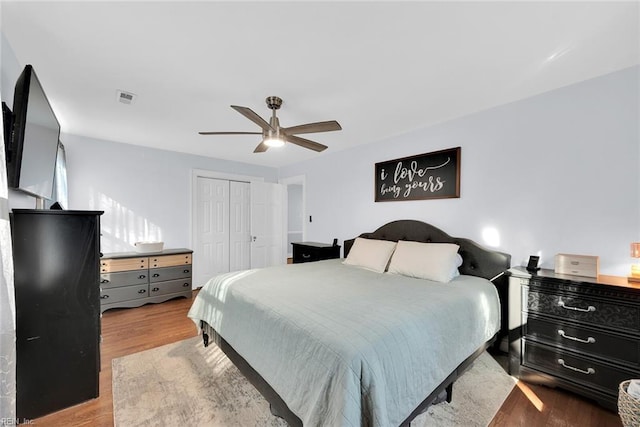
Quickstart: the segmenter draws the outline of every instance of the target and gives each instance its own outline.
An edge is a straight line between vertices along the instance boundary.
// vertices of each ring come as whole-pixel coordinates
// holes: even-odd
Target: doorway
[[[287,225],[286,229],[287,239],[286,243],[287,249],[287,258],[292,259],[292,247],[291,243],[304,241],[306,237],[306,208],[306,199],[305,184],[306,180],[304,175],[285,178],[280,180],[281,184],[286,185],[287,191]]]

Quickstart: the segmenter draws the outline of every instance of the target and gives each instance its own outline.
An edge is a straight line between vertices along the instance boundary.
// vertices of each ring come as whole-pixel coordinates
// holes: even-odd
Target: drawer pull
[[[161,275],[157,273],[155,273],[155,275],[154,273],[152,277],[158,277]]]
[[[588,375],[595,374],[595,371],[596,372],[594,368],[590,367],[586,370],[583,370],[566,364],[564,360],[562,359],[558,359],[558,363],[562,366],[573,371]]]
[[[302,257],[306,259],[312,258],[311,257],[311,255],[309,254],[302,254]]]
[[[569,306],[565,305],[564,301],[560,300],[558,303],[559,306],[565,309],[577,311],[582,312],[592,312],[596,311],[596,307],[589,305],[586,309],[582,308]]]
[[[146,277],[146,275],[139,275],[139,279],[145,279]]]
[[[567,335],[566,334],[564,330],[558,330],[558,334],[562,337],[571,340],[583,343],[587,343],[589,344],[594,343],[596,342],[595,338],[591,337],[589,337],[585,340],[580,338]]]
[[[147,292],[146,291],[145,289],[142,289],[138,291],[139,294],[143,294]]]
[[[160,289],[156,287],[155,287],[151,289],[153,290],[151,291],[156,292],[160,290]]]
[[[100,298],[103,299],[108,299],[109,297],[109,295],[108,295],[104,294],[106,295],[101,295]]]
[[[183,283],[183,287],[188,287],[191,285],[188,283]]]
[[[183,273],[188,273],[191,271],[189,269],[185,269],[184,268]]]
[[[109,281],[110,280],[104,279],[99,283],[109,283]]]

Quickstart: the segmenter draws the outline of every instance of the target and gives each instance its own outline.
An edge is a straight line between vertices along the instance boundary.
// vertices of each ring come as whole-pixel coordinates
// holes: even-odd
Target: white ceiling
[[[158,148],[277,167],[367,143],[513,101],[640,63],[639,2],[268,2],[13,2],[1,1],[1,29],[21,64],[33,64],[61,124],[63,132]],[[261,136],[199,136],[198,131],[256,131],[260,128],[229,107],[232,103],[250,108],[267,120],[270,114],[263,99],[274,94],[285,100],[278,114],[282,126],[335,119],[344,127],[340,132],[303,135],[330,147],[320,154],[293,145],[253,155]],[[115,101],[118,88],[138,95],[132,106]]]

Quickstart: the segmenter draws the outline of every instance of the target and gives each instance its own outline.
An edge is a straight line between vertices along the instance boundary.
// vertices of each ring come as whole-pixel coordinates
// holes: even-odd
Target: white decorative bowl
[[[135,246],[136,252],[143,253],[159,252],[163,250],[163,248],[164,242],[137,242],[133,245]]]

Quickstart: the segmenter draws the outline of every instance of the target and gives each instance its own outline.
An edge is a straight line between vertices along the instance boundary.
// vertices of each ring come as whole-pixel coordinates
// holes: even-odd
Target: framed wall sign
[[[460,198],[460,175],[461,147],[449,149],[381,162],[375,164],[375,202],[389,201],[418,200],[448,198]]]

